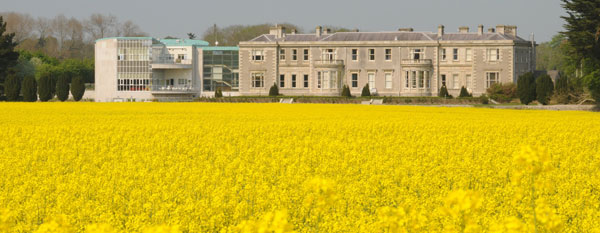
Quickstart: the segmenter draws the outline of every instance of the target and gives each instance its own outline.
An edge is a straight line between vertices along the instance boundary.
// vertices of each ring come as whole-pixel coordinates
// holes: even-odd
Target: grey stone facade
[[[239,43],[240,95],[267,95],[270,87],[274,84],[278,85],[283,95],[314,95],[331,96],[340,95],[343,85],[348,85],[353,95],[359,95],[363,87],[368,83],[372,91],[382,96],[436,96],[441,86],[445,84],[451,94],[457,96],[463,85],[476,96],[484,94],[488,86],[496,82],[515,83],[518,76],[524,73],[533,71],[535,64],[535,43],[518,37],[516,26],[499,25],[486,32],[481,24],[476,32],[470,32],[468,27],[461,27],[457,33],[446,33],[444,26],[438,26],[438,33],[426,32],[414,32],[410,27],[393,32],[346,32],[330,33],[329,30],[317,27],[314,34],[286,34],[285,28],[279,26],[272,28],[269,34],[262,35],[249,41]]]

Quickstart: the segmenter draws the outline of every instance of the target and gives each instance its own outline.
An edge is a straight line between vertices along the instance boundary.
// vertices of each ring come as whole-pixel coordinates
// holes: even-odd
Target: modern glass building
[[[157,39],[150,37],[115,37],[96,40],[95,49],[95,73],[96,83],[95,100],[99,102],[126,101],[183,101],[202,96],[212,96],[218,87],[227,95],[236,95],[239,89],[238,70],[238,47],[227,47],[209,46],[208,42],[200,40],[174,39]]]

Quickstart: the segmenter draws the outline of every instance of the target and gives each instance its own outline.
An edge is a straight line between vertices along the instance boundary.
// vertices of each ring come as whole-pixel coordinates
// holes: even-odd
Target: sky
[[[312,32],[317,25],[329,25],[365,31],[394,31],[400,28],[412,27],[417,31],[437,31],[437,26],[443,24],[448,32],[456,32],[460,26],[469,26],[472,31],[477,29],[477,25],[482,24],[487,28],[500,24],[517,25],[520,38],[528,39],[533,32],[537,42],[548,41],[563,28],[564,21],[559,17],[565,14],[560,0],[379,0],[212,0],[163,0],[159,1],[149,0],[39,0],[0,0],[0,12],[12,11],[29,14],[35,17],[52,17],[61,13],[69,17],[86,18],[93,13],[113,14],[121,21],[131,20],[152,36],[159,38],[169,36],[184,37],[189,32],[201,35],[215,23],[219,28],[237,24],[290,23],[300,26],[305,31]]]

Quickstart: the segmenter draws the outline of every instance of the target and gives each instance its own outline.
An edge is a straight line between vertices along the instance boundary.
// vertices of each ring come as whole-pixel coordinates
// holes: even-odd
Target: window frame
[[[292,49],[292,61],[297,61],[298,59],[297,60],[298,56],[297,58],[298,53],[297,49]]]
[[[279,52],[279,60],[281,61],[285,61],[286,59],[286,49],[282,48],[281,48]]]
[[[263,62],[264,60],[264,51],[262,50],[252,50],[251,59],[254,62]],[[259,58],[261,59],[258,59]]]
[[[384,55],[385,61],[392,61],[392,49],[390,48],[386,48],[385,51],[385,57]]]
[[[303,61],[308,61],[309,59],[309,49],[303,49]]]
[[[351,60],[354,61],[358,61],[359,57],[359,50],[357,49],[351,49]]]
[[[303,77],[303,81],[304,85],[303,86],[304,88],[308,88],[309,86],[309,76],[308,74],[304,74]]]
[[[279,79],[279,87],[281,88],[285,88],[285,74],[280,74]]]
[[[375,49],[373,48],[368,50],[369,56],[368,60],[371,61],[375,61],[376,57],[375,56]]]
[[[459,53],[459,48],[453,48],[453,61],[459,61],[459,55],[460,51]]]
[[[446,48],[442,48],[441,53],[441,59],[442,61],[446,61],[447,59],[447,53]]]
[[[254,88],[264,88],[264,72],[252,72],[251,75],[251,87]],[[258,84],[260,85],[255,85]]]
[[[472,55],[473,57],[472,50],[471,48],[467,48],[465,51],[465,59],[467,62],[471,62],[472,60]]]
[[[493,84],[500,83],[500,72],[496,71],[488,71],[490,72],[486,72],[486,89],[491,87]],[[494,74],[494,80],[493,83],[490,79],[491,74]]]
[[[356,72],[352,72],[351,75],[351,87],[354,88],[358,88],[358,84],[359,74]]]
[[[291,88],[295,88],[297,87],[296,83],[297,79],[296,81],[297,76],[296,74],[292,74],[291,77]]]
[[[392,89],[393,87],[393,73],[391,72],[385,72],[384,74],[385,88],[388,89]]]
[[[370,89],[375,88],[376,83],[375,78],[376,80],[376,73],[374,72],[368,72],[367,75],[369,87]]]

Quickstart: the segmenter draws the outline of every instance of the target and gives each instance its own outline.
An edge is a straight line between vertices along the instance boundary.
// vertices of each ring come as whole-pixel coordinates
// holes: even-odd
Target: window
[[[368,82],[369,88],[375,88],[375,73],[368,73]]]
[[[303,52],[303,59],[304,61],[308,61],[309,59],[309,51],[308,49],[304,49]]]
[[[375,49],[369,49],[369,59],[370,61],[374,61],[375,59]]]
[[[405,76],[405,88],[409,88],[409,71],[406,71]]]
[[[499,73],[497,72],[490,72],[486,73],[486,88],[488,88],[495,84],[499,82]]]
[[[252,60],[255,61],[262,61],[264,60],[263,51],[261,50],[253,50],[252,53]]]
[[[309,75],[305,74],[304,77],[304,88],[308,88],[309,86]]]
[[[457,74],[453,74],[453,88],[455,89],[459,89],[459,75]]]
[[[411,52],[411,58],[415,60],[425,59],[424,58],[423,54],[423,50],[421,49],[412,49]]]
[[[358,73],[352,73],[351,76],[352,76],[351,78],[352,84],[351,84],[353,88],[357,88],[358,86]]]
[[[458,61],[459,59],[459,50],[458,48],[454,48],[453,51],[453,59],[454,61]]]
[[[264,87],[264,73],[252,73],[252,87],[255,88],[260,88]]]
[[[181,61],[186,59],[186,58],[185,54],[178,54],[178,56],[177,61],[181,62]]]
[[[488,49],[487,51],[487,55],[488,61],[496,61],[500,60],[500,50],[498,49]]]
[[[285,86],[285,76],[284,74],[280,74],[279,82],[279,86],[282,88],[286,87]]]
[[[292,49],[292,60],[295,61],[297,60],[297,49]]]
[[[185,85],[186,83],[186,79],[178,79],[178,85]]]
[[[283,61],[285,60],[285,49],[280,49],[279,55],[279,59]]]
[[[324,80],[323,87],[325,89],[329,89],[331,87],[330,84],[331,80],[330,82],[330,72],[328,71],[324,71],[323,74],[323,82]]]
[[[324,54],[323,55],[323,60],[328,61],[333,61],[335,56],[334,57],[334,53],[333,49],[326,49]]]
[[[385,88],[390,89],[392,88],[392,73],[385,73]]]
[[[391,61],[392,59],[392,49],[385,49],[385,60],[387,61]]]
[[[120,54],[119,53],[118,58],[117,60],[121,61],[125,59],[125,55],[124,54]]]
[[[424,73],[425,77],[425,80],[426,88],[430,88],[431,84],[431,80],[430,78],[429,71],[425,71]]]
[[[443,74],[441,76],[441,84],[442,86],[446,86],[447,83],[445,82],[447,81],[446,76],[447,75]]]
[[[441,52],[441,60],[444,61],[445,61],[447,56],[446,51],[446,49],[442,49]]]
[[[466,61],[472,61],[472,50],[470,49],[466,49]]]
[[[294,74],[292,74],[292,88],[295,88],[296,86],[296,75]]]
[[[465,79],[466,83],[466,87],[467,89],[471,89],[472,88],[471,86],[472,84],[471,75],[469,74],[466,75],[466,81]]]
[[[319,88],[320,89],[322,85],[322,74],[321,72],[317,72],[317,88]]]
[[[418,88],[424,88],[424,71],[418,71]]]
[[[413,88],[417,88],[417,78],[416,71],[412,71],[411,74],[411,87]]]
[[[354,61],[357,61],[358,59],[358,49],[352,49],[351,53],[352,55],[351,59]]]

